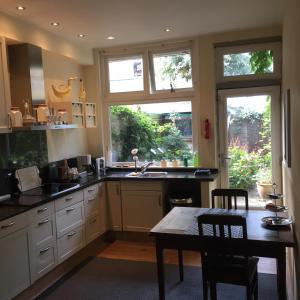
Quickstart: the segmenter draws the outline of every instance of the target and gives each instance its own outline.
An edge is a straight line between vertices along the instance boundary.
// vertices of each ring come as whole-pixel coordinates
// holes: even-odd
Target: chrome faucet
[[[141,174],[144,174],[149,166],[153,164],[153,162],[146,162],[145,164],[141,166]]]

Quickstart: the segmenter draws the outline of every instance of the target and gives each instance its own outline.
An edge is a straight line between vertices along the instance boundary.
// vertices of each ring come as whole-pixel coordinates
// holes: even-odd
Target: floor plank
[[[122,241],[118,240],[108,246],[97,255],[98,257],[115,259],[119,259],[139,261],[156,262],[155,251],[154,243],[150,242],[140,242]],[[260,258],[258,267],[258,271],[264,273],[276,274],[276,262],[274,259],[264,258]],[[198,252],[190,251],[183,251],[184,260],[184,264],[191,266],[201,266],[201,261],[200,255]],[[176,250],[165,250],[165,263],[172,264],[177,264],[178,259]]]

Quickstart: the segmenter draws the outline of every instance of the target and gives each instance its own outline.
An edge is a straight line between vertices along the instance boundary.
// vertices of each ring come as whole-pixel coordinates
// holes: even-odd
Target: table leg
[[[180,281],[183,281],[184,279],[183,264],[183,254],[181,249],[178,249],[178,257],[179,273]]]
[[[158,280],[159,296],[159,300],[165,300],[165,290],[164,273],[164,264],[163,249],[164,248],[160,247],[159,242],[160,241],[156,240],[156,249],[157,267]]]
[[[285,300],[287,299],[286,288],[286,255],[285,248],[283,248],[279,250],[279,251],[277,259],[277,283],[279,299],[281,300]]]

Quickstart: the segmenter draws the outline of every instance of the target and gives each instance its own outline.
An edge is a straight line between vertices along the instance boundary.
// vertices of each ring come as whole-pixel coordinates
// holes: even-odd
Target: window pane
[[[169,90],[172,88],[176,89],[185,88],[192,88],[192,76],[191,55],[190,50],[185,50],[174,52],[161,54],[153,54],[154,77],[156,90]]]
[[[108,63],[109,73],[109,90],[111,93],[122,92],[140,91],[144,90],[143,73],[143,60],[141,56],[137,57],[133,57],[124,59],[109,59]]]
[[[191,159],[192,147],[192,113],[190,100],[180,102],[171,102],[150,104],[120,105],[110,106],[110,119],[111,135],[112,157],[112,162],[121,162],[132,161],[131,151],[134,147],[139,149],[138,154],[139,161],[159,161],[163,159],[170,160],[175,159],[182,160],[184,155]]]
[[[273,51],[269,50],[263,50],[261,51],[247,52],[241,53],[227,54],[223,56],[224,72],[224,76],[233,76],[248,75],[269,73],[273,73],[274,69],[273,56]]]

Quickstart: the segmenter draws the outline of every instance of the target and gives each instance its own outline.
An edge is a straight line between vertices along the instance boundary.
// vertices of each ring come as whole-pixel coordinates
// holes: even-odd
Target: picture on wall
[[[291,113],[290,109],[291,95],[290,89],[287,89],[284,99],[284,159],[287,166],[289,169],[291,166]]]

